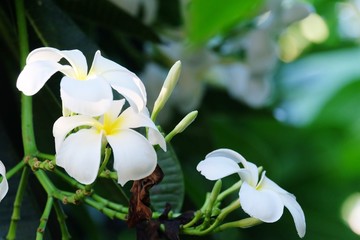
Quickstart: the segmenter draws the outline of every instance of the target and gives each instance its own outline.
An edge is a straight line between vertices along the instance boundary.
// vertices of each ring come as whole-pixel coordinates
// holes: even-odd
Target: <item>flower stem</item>
[[[8,233],[6,237],[7,240],[12,240],[16,238],[16,235],[17,223],[20,219],[21,206],[25,189],[26,187],[29,173],[29,169],[30,168],[27,167],[23,168],[23,169],[19,184],[15,198],[13,211],[12,213],[10,225]]]
[[[58,200],[56,200],[53,205],[57,216],[57,219],[59,223],[62,236],[62,240],[66,240],[71,239],[71,236],[67,228],[67,226],[65,220],[67,216],[66,215]]]
[[[52,196],[48,196],[48,198],[42,215],[40,219],[40,223],[38,229],[37,228],[36,240],[42,240],[43,238],[46,227],[47,222],[53,206],[54,200]]]
[[[219,180],[214,184],[214,186],[210,195],[209,201],[205,209],[203,225],[206,228],[211,219],[213,211],[213,208],[216,202],[217,198],[222,186],[222,182],[223,181]]]
[[[236,221],[230,222],[223,224],[216,228],[216,231],[222,231],[228,228],[248,228],[259,224],[263,222],[262,221],[258,219],[250,217],[248,218],[243,219]]]
[[[120,204],[115,203],[104,198],[96,194],[93,194],[92,197],[94,200],[104,205],[105,206],[110,208],[116,211],[121,212],[125,214],[128,214],[128,207],[126,207]]]
[[[242,181],[241,180],[237,182],[230,187],[225,190],[218,195],[218,201],[222,201],[225,197],[233,192],[234,192],[240,189],[241,185],[242,185]]]
[[[84,199],[85,203],[101,212],[106,215],[111,219],[117,218],[118,219],[126,221],[127,214],[121,213],[117,211],[107,208],[105,204],[95,201],[90,198],[86,198]]]
[[[70,185],[73,187],[80,189],[85,189],[85,187],[74,179],[70,177],[66,174],[59,170],[60,169],[55,168],[55,170],[54,171],[56,175],[57,175],[64,180]]]
[[[55,156],[53,154],[49,154],[38,152],[36,156],[41,159],[47,160],[45,159],[47,159],[51,161],[55,160]]]
[[[35,137],[33,125],[32,104],[32,98],[23,94],[22,94],[21,98],[22,102],[21,107],[21,116],[22,136],[24,148],[24,152],[26,156],[33,155],[37,154],[37,149],[35,141]],[[24,4],[23,0],[16,0],[15,2],[17,19],[19,40],[20,58],[20,67],[23,68],[26,63],[26,58],[29,52],[28,40],[28,36],[26,26],[26,20],[24,8]]]
[[[24,159],[16,165],[8,171],[7,170],[6,177],[8,179],[9,179],[19,171],[26,165],[26,161]]]
[[[207,228],[206,229],[198,228],[183,228],[182,231],[183,234],[193,235],[197,235],[200,236],[208,234],[214,231],[219,225],[229,214],[235,210],[240,207],[240,203],[238,199],[234,201],[229,205],[223,209],[222,209],[220,213],[216,218],[214,222]]]

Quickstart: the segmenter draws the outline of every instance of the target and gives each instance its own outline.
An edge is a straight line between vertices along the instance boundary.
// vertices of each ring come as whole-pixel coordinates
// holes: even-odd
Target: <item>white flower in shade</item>
[[[89,71],[85,57],[79,50],[71,50],[61,51],[55,48],[43,47],[34,50],[28,55],[25,66],[18,78],[16,87],[26,95],[30,96],[35,94],[40,90],[53,74],[59,71],[65,75],[62,79],[60,85],[61,96],[64,108],[68,108],[73,112],[93,116],[98,116],[107,111],[113,100],[112,88],[118,92],[127,99],[131,106],[140,111],[146,106],[146,94],[144,85],[141,81],[134,73],[112,61],[102,57],[100,51],[96,51],[92,65]],[[64,58],[68,63],[62,64],[58,62]]]
[[[157,14],[159,6],[158,5],[158,1],[156,0],[108,0],[113,3],[117,6],[121,8],[131,15],[136,17],[141,15],[143,23],[147,24],[148,25],[152,24],[156,19]]]
[[[114,168],[117,172],[118,176],[118,182],[123,186],[127,181],[141,179],[151,174],[155,168],[157,163],[157,158],[156,153],[152,145],[159,144],[162,149],[166,152],[166,144],[164,138],[155,125],[149,117],[148,112],[137,112],[131,106],[120,114],[122,108],[125,102],[124,100],[118,100],[113,102],[108,112],[98,119],[89,116],[81,115],[76,115],[68,117],[60,117],[55,123],[53,129],[53,134],[55,138],[56,156],[56,164],[64,168],[69,175],[81,183],[86,184],[92,183],[96,178],[99,170],[101,159],[101,150],[104,143],[111,146],[114,157]],[[149,140],[132,128],[149,127]],[[80,127],[80,130],[68,135],[73,129]]]
[[[8,182],[6,178],[6,169],[3,163],[0,160],[0,174],[3,178],[0,184],[0,201],[4,198],[8,191]]]
[[[302,238],[305,234],[306,228],[305,217],[302,209],[296,200],[295,196],[289,193],[265,176],[265,170],[261,175],[260,180],[257,165],[247,161],[238,153],[232,150],[226,149],[219,149],[208,154],[205,159],[198,164],[197,170],[209,180],[216,180],[225,177],[234,173],[238,173],[243,182],[239,192],[239,198],[241,206],[247,214],[264,222],[270,223],[279,220],[283,213],[284,206],[289,210],[293,217],[298,234]],[[240,162],[244,168],[239,167]]]

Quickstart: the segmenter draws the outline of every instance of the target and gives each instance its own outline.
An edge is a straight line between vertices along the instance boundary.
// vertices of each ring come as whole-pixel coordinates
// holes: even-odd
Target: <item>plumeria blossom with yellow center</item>
[[[59,71],[65,75],[62,79],[60,85],[61,98],[63,103],[64,111],[68,111],[91,116],[99,116],[108,110],[113,100],[112,88],[126,98],[130,105],[138,111],[141,111],[146,105],[146,93],[144,85],[138,77],[132,72],[118,64],[101,56],[100,50],[96,52],[93,61],[92,65],[89,71],[86,59],[82,52],[78,50],[66,50],[62,51],[54,48],[47,47],[43,47],[34,50],[29,54],[26,60],[26,65],[18,77],[16,87],[26,95],[30,96],[35,94],[40,90],[53,74]],[[68,63],[62,64],[58,62],[64,58]]]
[[[306,228],[305,217],[302,209],[296,200],[295,196],[283,189],[274,182],[265,176],[265,171],[263,171],[259,180],[259,174],[258,167],[254,164],[245,160],[239,153],[229,149],[218,149],[208,154],[205,159],[198,164],[197,170],[209,180],[217,180],[238,172],[238,174],[243,182],[240,188],[239,195],[239,200],[242,208],[247,214],[264,222],[271,223],[279,220],[283,213],[284,206],[289,210],[294,220],[298,235],[302,238],[305,234]],[[239,167],[239,163],[243,164],[243,168]]]
[[[129,107],[120,114],[126,100],[115,100],[108,111],[102,116],[99,119],[83,115],[77,115],[66,117],[61,117],[54,123],[53,134],[55,139],[56,155],[56,164],[64,168],[67,173],[78,181],[83,184],[90,184],[94,182],[98,174],[100,166],[103,146],[108,143],[112,149],[114,160],[114,169],[117,173],[118,177],[118,182],[122,185],[131,180],[139,180],[151,174],[154,170],[157,164],[157,156],[153,146],[157,144],[166,152],[166,144],[164,138],[150,118],[146,108],[140,112],[136,111],[133,107]],[[132,128],[147,127],[149,131],[148,139]],[[74,129],[80,127],[78,131],[71,133]]]
[[[0,201],[4,198],[7,193],[9,188],[8,186],[8,182],[6,178],[6,169],[3,163],[0,160],[0,175],[2,176],[2,180],[0,184]]]

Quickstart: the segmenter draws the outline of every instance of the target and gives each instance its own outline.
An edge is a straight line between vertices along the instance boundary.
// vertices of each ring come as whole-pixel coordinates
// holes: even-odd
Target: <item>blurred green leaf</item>
[[[334,139],[336,139],[335,143],[332,148],[332,153],[334,160],[333,167],[337,169],[336,178],[341,177],[348,180],[359,178],[360,166],[360,154],[359,150],[360,134],[360,112],[356,110],[358,107],[360,99],[360,83],[359,79],[354,79],[354,81],[349,83],[340,89],[338,91],[333,97],[326,102],[315,120],[313,125],[322,128],[326,127],[335,135]]]
[[[137,18],[133,17],[128,13],[122,9],[116,6],[112,3],[106,0],[57,0],[58,4],[75,18],[86,22],[87,24],[92,23],[99,26],[106,28],[109,30],[113,30],[121,32],[122,34],[134,36],[140,39],[144,40],[148,40],[156,42],[160,41],[156,33],[149,27],[144,24]]]
[[[180,212],[183,203],[185,190],[184,187],[184,180],[182,171],[181,166],[173,149],[170,144],[168,144],[166,153],[161,149],[157,150],[158,158],[158,163],[162,170],[164,174],[163,180],[159,184],[155,186],[150,190],[152,207],[157,211],[162,212],[164,209],[167,203],[171,205],[171,209],[175,212]]]
[[[225,1],[217,0],[193,0],[189,6],[189,15],[186,23],[189,39],[192,42],[196,44],[200,44],[217,34],[227,29],[237,23],[251,18],[258,14],[258,10],[264,0],[243,1],[239,0],[229,0]]]
[[[280,106],[283,121],[296,125],[303,125],[310,124],[317,116],[326,103],[330,99],[345,85],[357,79],[360,75],[360,70],[358,60],[360,56],[360,52],[358,48],[351,48],[339,50],[329,51],[310,55],[292,63],[283,65],[277,77],[279,81],[282,93]]]

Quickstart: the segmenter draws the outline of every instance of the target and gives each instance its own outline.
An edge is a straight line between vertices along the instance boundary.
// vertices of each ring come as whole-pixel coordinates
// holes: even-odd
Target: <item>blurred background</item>
[[[169,132],[190,110],[199,110],[198,118],[187,130],[173,139],[172,146],[179,160],[177,169],[184,187],[178,208],[182,211],[199,209],[204,201],[205,193],[211,190],[213,184],[196,171],[196,166],[211,150],[227,147],[239,152],[249,161],[265,168],[268,177],[296,196],[305,213],[308,228],[304,239],[319,240],[359,239],[360,232],[360,0],[339,1],[261,0],[246,1],[232,0],[101,0],[97,1],[75,0],[39,0],[25,2],[30,50],[44,46],[66,49],[80,49],[86,56],[90,65],[95,51],[100,49],[103,55],[135,72],[146,84],[150,110],[171,65],[178,60],[182,60],[182,72],[177,88],[157,121],[165,132]],[[0,2],[0,69],[1,75],[0,100],[0,158],[9,169],[22,158],[20,119],[20,95],[15,86],[17,76],[21,70],[19,64],[19,46],[14,1],[5,0]],[[135,233],[123,223],[109,220],[89,209],[66,206],[70,231],[74,239],[135,239]],[[52,124],[62,114],[59,102],[59,82],[61,75],[56,75],[34,98],[34,117],[38,148],[43,152],[54,154]],[[248,229],[234,229],[202,238],[205,239],[299,239],[291,216],[286,209],[283,216],[277,223],[264,224]],[[19,239],[33,239],[45,198],[35,179],[31,178],[19,228]],[[5,237],[18,178],[10,179],[10,193],[0,204],[0,237]],[[59,239],[59,232],[55,218],[49,222],[48,239]],[[224,187],[231,185],[236,178],[224,178]],[[234,219],[244,215],[240,210],[229,217]],[[199,237],[181,236],[181,239],[200,239]]]

